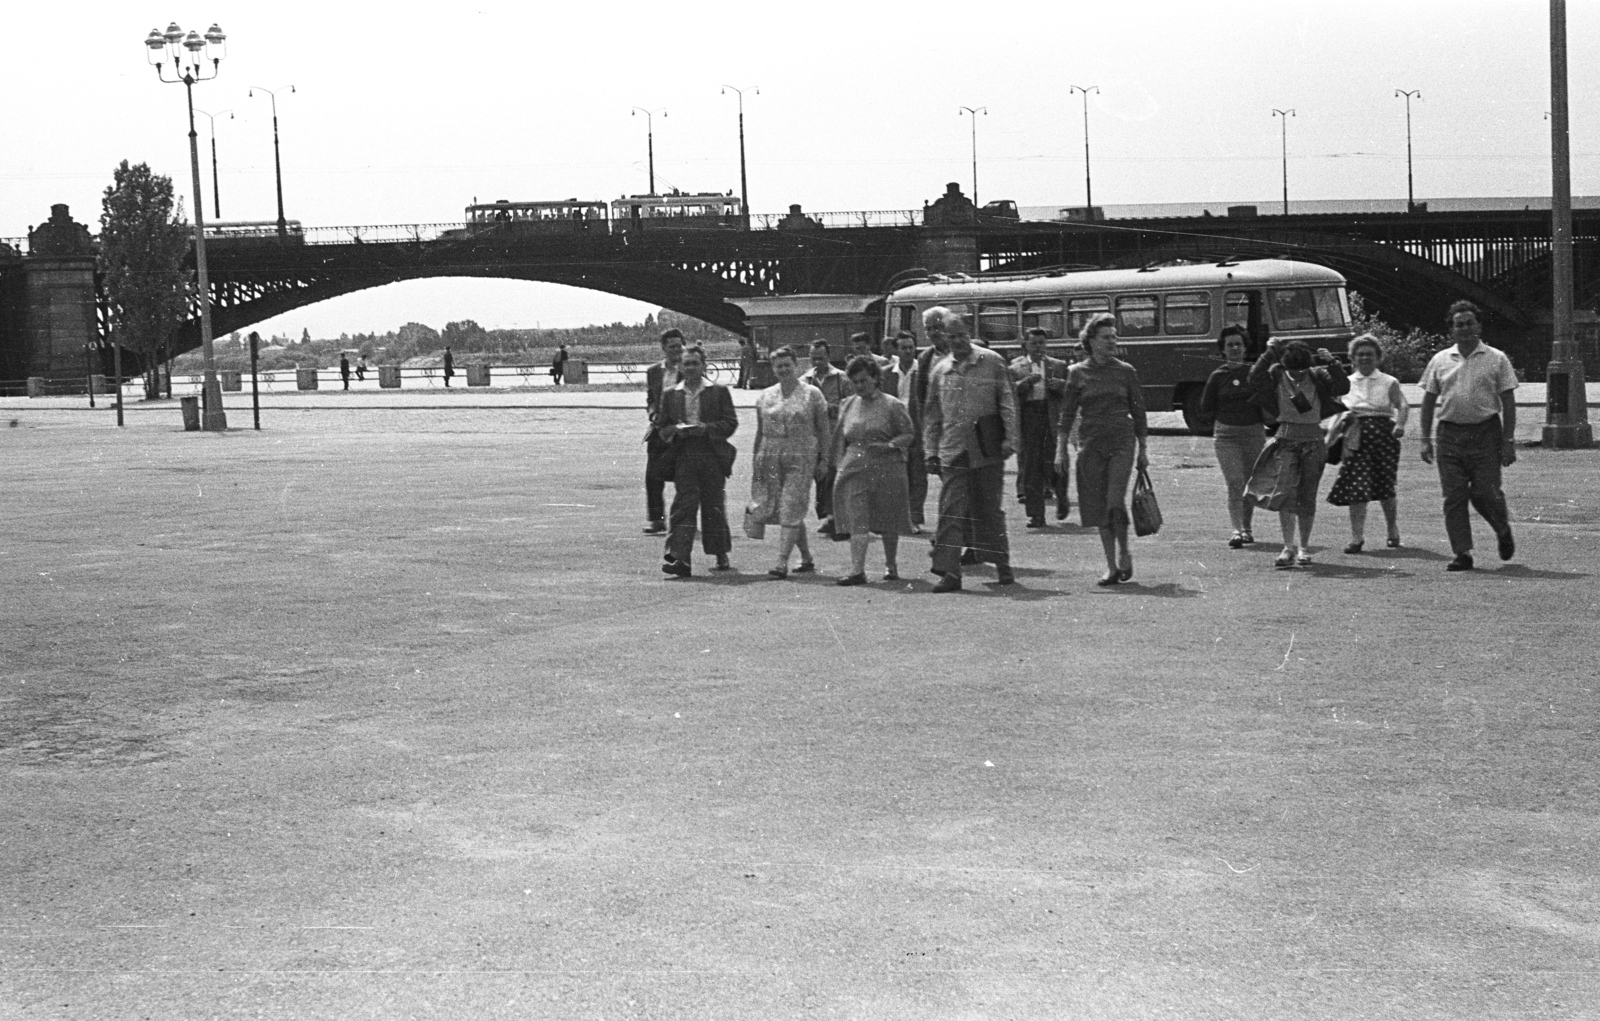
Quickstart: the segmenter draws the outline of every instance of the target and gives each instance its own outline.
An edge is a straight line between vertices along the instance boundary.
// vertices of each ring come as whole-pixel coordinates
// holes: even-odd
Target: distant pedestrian
[[[562,385],[565,371],[565,367],[569,357],[568,350],[566,344],[560,344],[556,353],[553,358],[550,373],[554,385]]]
[[[924,331],[932,341],[947,340],[950,353],[931,370],[923,412],[923,443],[929,471],[942,476],[937,529],[934,541],[932,570],[941,576],[933,591],[952,592],[962,589],[963,546],[969,546],[974,560],[994,562],[1000,585],[1014,584],[1002,502],[1005,459],[1011,455],[1019,428],[1012,382],[1004,360],[992,351],[974,346],[962,315],[942,306],[923,312]]]
[[[1364,547],[1364,532],[1369,502],[1379,501],[1387,523],[1387,545],[1392,548],[1401,546],[1397,520],[1397,476],[1400,453],[1400,439],[1404,436],[1409,409],[1398,379],[1377,369],[1382,356],[1381,344],[1369,333],[1352,340],[1348,350],[1356,370],[1349,374],[1350,391],[1343,401],[1347,414],[1339,473],[1327,499],[1332,504],[1349,508],[1352,537],[1344,553],[1359,554]]]
[[[339,369],[343,384],[343,389],[348,391],[350,387],[351,367],[347,355],[341,353],[339,367]]]
[[[357,381],[364,381],[368,367],[363,355],[359,359],[355,370]]]
[[[1228,546],[1237,549],[1254,542],[1252,529],[1254,504],[1244,499],[1246,483],[1265,443],[1265,417],[1255,390],[1249,383],[1248,334],[1244,327],[1235,325],[1224,328],[1217,345],[1224,358],[1224,364],[1212,372],[1203,390],[1200,409],[1202,419],[1211,424],[1217,461],[1225,482],[1225,499],[1232,527]]]
[[[1325,348],[1314,353],[1303,341],[1284,342],[1275,337],[1250,371],[1249,381],[1277,417],[1278,427],[1272,443],[1257,461],[1246,494],[1258,503],[1277,507],[1284,544],[1273,566],[1283,569],[1312,564],[1309,540],[1314,524],[1318,491],[1326,464],[1326,440],[1321,421],[1345,410],[1338,398],[1349,392],[1350,382],[1343,371],[1329,371],[1334,358]],[[1266,475],[1275,469],[1276,474],[1269,480]]]
[[[1115,317],[1108,312],[1092,316],[1082,331],[1081,342],[1089,358],[1071,366],[1057,428],[1056,468],[1067,471],[1067,443],[1075,420],[1080,414],[1077,490],[1082,525],[1099,528],[1107,571],[1096,584],[1109,587],[1132,579],[1133,570],[1129,536],[1128,490],[1134,469],[1148,468],[1147,419],[1139,378],[1134,366],[1116,357],[1118,342]]]
[[[796,573],[809,573],[816,569],[807,541],[804,522],[813,482],[829,468],[832,430],[825,399],[819,390],[796,377],[797,356],[787,345],[772,352],[771,364],[778,383],[761,391],[756,403],[757,429],[752,458],[751,507],[762,525],[776,524],[780,529],[777,565],[767,573],[775,579],[787,578],[789,558],[797,546],[802,557]]]
[[[850,336],[850,360],[860,357],[864,357],[874,360],[881,370],[888,369],[892,363],[891,359],[878,355],[873,349],[872,335],[866,332],[856,332]]]
[[[1057,426],[1067,385],[1068,365],[1065,361],[1049,356],[1047,351],[1048,335],[1044,329],[1032,328],[1025,333],[1024,353],[1011,363],[1009,369],[1016,388],[1021,433],[1018,451],[1018,472],[1021,479],[1028,528],[1046,527],[1045,510],[1047,493],[1054,497],[1056,520],[1065,520],[1070,510],[1070,499],[1067,493],[1067,472],[1057,467]]]
[[[725,510],[725,480],[731,473],[736,451],[728,439],[737,429],[737,415],[728,388],[704,380],[706,359],[703,348],[698,345],[685,349],[680,364],[681,381],[662,395],[660,435],[667,443],[675,490],[663,573],[678,577],[689,577],[698,514],[703,551],[716,557],[715,571],[730,570],[731,536]]]
[[[843,400],[833,438],[831,461],[838,467],[835,494],[835,529],[850,536],[852,572],[836,584],[847,586],[866,584],[865,562],[871,534],[882,538],[886,566],[885,581],[898,581],[897,556],[899,536],[912,534],[904,459],[914,437],[910,415],[898,398],[881,392],[878,385],[883,373],[875,357],[869,353],[853,357],[845,370],[856,394]]]
[[[681,330],[672,327],[661,334],[659,341],[664,360],[648,367],[646,377],[646,405],[649,424],[645,438],[646,450],[645,484],[647,503],[647,524],[643,531],[647,534],[660,534],[666,532],[666,507],[664,497],[665,483],[670,481],[668,467],[664,456],[667,445],[657,431],[660,425],[659,413],[663,393],[678,384],[680,376],[680,362],[685,343]]]
[[[1459,300],[1450,307],[1449,321],[1453,346],[1433,356],[1421,377],[1423,396],[1420,411],[1422,460],[1438,464],[1446,529],[1455,556],[1446,570],[1457,571],[1473,570],[1473,541],[1468,506],[1475,508],[1496,534],[1499,558],[1507,561],[1515,555],[1515,545],[1502,485],[1502,468],[1515,464],[1515,372],[1506,354],[1481,342],[1481,314],[1473,303]],[[1440,417],[1436,456],[1432,431],[1435,408]]]
[[[454,374],[454,360],[450,347],[447,346],[444,351],[443,358],[443,373],[444,385],[448,388],[450,385],[450,380]]]
[[[831,364],[831,348],[823,339],[814,339],[810,347],[810,359],[812,368],[801,377],[802,381],[819,389],[827,402],[830,424],[837,423],[840,405],[851,390],[846,375]],[[820,522],[817,532],[830,535],[834,532],[833,509],[834,470],[830,469],[817,479],[816,512]]]
[[[741,336],[738,340],[739,347],[738,364],[738,376],[735,384],[736,388],[745,389],[749,388],[751,382],[754,359],[754,347],[753,342]]]

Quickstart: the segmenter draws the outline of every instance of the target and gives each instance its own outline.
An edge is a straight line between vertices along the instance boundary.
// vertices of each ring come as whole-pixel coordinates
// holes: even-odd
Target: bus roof
[[[1143,270],[1125,269],[1073,271],[1055,274],[986,276],[942,276],[904,286],[891,293],[892,301],[963,300],[981,296],[997,298],[1070,292],[1123,292],[1147,289],[1164,291],[1229,285],[1344,285],[1345,279],[1337,272],[1316,264],[1287,260],[1269,259],[1220,264],[1214,263],[1161,266]]]

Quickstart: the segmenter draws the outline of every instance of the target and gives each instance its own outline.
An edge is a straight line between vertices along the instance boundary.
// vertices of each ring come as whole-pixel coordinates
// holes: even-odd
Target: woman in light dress
[[[806,537],[804,519],[809,505],[811,486],[816,475],[828,469],[831,433],[826,400],[819,389],[797,379],[797,357],[787,345],[772,352],[771,364],[778,383],[762,391],[756,402],[757,429],[752,458],[752,483],[750,512],[757,522],[780,527],[778,564],[767,573],[774,579],[787,578],[791,554],[798,545],[801,558],[796,574],[816,571]]]
[[[834,517],[836,534],[849,534],[853,572],[837,582],[841,587],[866,584],[865,561],[872,533],[882,538],[886,566],[885,581],[898,581],[897,561],[898,537],[915,533],[910,516],[906,454],[915,437],[912,421],[903,402],[879,390],[882,368],[871,354],[853,357],[845,371],[855,393],[841,402],[838,424],[832,440],[832,460],[838,468],[834,494]]]
[[[1379,342],[1369,333],[1352,341],[1348,349],[1355,369],[1349,376],[1350,391],[1343,401],[1350,415],[1338,477],[1327,498],[1331,504],[1349,507],[1352,538],[1344,553],[1357,554],[1363,552],[1368,505],[1372,500],[1380,503],[1387,523],[1387,544],[1390,548],[1401,546],[1398,527],[1396,485],[1400,451],[1400,439],[1404,436],[1409,409],[1398,379],[1379,370],[1382,352]]]

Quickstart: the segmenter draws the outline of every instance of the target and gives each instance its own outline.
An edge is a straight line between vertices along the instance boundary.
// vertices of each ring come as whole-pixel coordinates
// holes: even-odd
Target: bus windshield
[[[1334,287],[1307,287],[1301,288],[1272,289],[1269,293],[1272,318],[1275,329],[1286,331],[1348,326],[1350,322],[1342,288]]]

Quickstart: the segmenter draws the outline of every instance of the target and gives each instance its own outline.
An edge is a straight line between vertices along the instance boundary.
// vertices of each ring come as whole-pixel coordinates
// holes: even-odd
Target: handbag
[[[1131,504],[1132,517],[1136,536],[1146,536],[1158,533],[1163,522],[1161,511],[1147,470],[1139,469],[1134,486]]]
[[[743,532],[749,538],[755,540],[761,540],[765,538],[764,508],[754,502],[746,505],[743,516]]]

